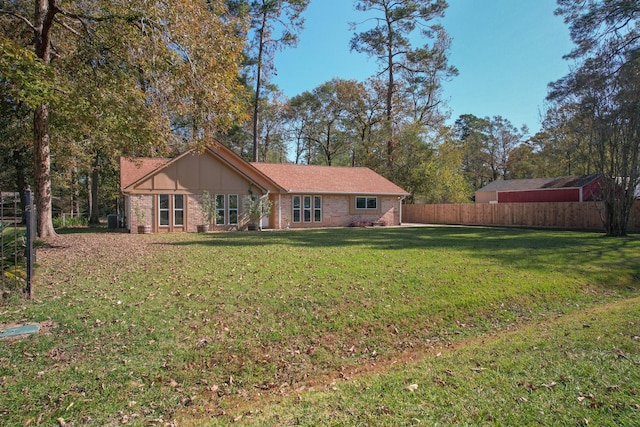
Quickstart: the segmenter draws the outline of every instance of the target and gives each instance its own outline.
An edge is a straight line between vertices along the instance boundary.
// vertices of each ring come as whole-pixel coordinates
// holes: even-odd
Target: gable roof
[[[168,158],[130,158],[120,157],[120,183],[121,189],[125,189],[136,182],[169,163],[172,160]]]
[[[121,191],[125,191],[126,189],[146,180],[161,170],[178,161],[185,156],[196,154],[196,150],[190,150],[174,158],[127,158],[121,157],[120,162],[120,183]],[[267,189],[277,187],[277,184],[272,180],[232,151],[228,148],[220,144],[216,144],[205,148],[204,153],[213,156],[259,187],[266,191]]]
[[[581,188],[598,178],[597,174],[580,176],[570,176],[551,178],[522,179],[506,180],[498,180],[492,182],[478,190],[478,192],[522,191],[544,189],[573,188]]]
[[[220,144],[206,148],[205,153],[215,156],[262,188],[276,188],[280,191],[287,193],[386,195],[396,196],[409,196],[408,192],[372,170],[365,167],[310,166],[306,165],[261,163],[249,163],[226,147]],[[175,158],[120,158],[120,186],[123,191],[140,183],[187,155],[195,152],[189,151]]]
[[[592,175],[574,176],[569,176],[556,178],[551,182],[543,186],[542,188],[580,188],[585,186],[592,182],[598,178],[598,174],[590,174]]]
[[[288,193],[339,194],[388,195],[406,196],[410,195],[405,190],[368,168],[364,167],[344,167],[265,163],[250,163],[257,169],[267,176]]]

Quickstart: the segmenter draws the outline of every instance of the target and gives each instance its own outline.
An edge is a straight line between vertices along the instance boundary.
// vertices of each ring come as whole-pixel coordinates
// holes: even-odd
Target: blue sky
[[[458,68],[460,74],[445,84],[443,95],[451,110],[450,124],[462,114],[473,114],[479,117],[501,115],[517,127],[527,124],[532,134],[540,129],[540,116],[543,112],[548,83],[563,77],[569,70],[571,63],[561,58],[572,49],[568,28],[559,17],[554,16],[555,0],[450,0],[443,23],[453,40],[449,58],[451,64]],[[355,0],[311,0],[305,15],[306,22],[298,46],[277,53],[276,60],[277,75],[272,79],[289,98],[308,91],[333,78],[356,79],[362,81],[378,72],[378,64],[366,55],[349,51],[349,42],[354,32],[349,29],[349,22],[363,20],[364,14],[354,11]]]

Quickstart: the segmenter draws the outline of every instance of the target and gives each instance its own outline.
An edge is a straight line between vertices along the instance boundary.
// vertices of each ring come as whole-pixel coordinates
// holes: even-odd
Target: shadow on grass
[[[212,246],[219,249],[227,247],[286,246],[297,248],[332,248],[337,249],[356,246],[381,251],[413,251],[450,250],[460,252],[461,258],[460,262],[464,262],[464,257],[473,257],[512,266],[519,269],[584,273],[594,278],[595,283],[617,283],[619,278],[624,276],[632,278],[630,286],[634,289],[640,289],[640,239],[638,235],[625,238],[609,238],[598,232],[587,232],[475,227],[410,227],[404,228],[352,228],[239,233],[216,233],[201,235],[197,238],[162,243],[181,246],[196,245]]]
[[[105,225],[99,224],[101,225],[80,226],[74,227],[64,227],[55,229],[56,233],[63,235],[80,234],[105,233],[126,233],[126,229],[110,229]]]

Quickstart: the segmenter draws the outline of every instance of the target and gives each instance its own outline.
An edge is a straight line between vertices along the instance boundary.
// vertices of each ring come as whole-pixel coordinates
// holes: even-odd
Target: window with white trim
[[[297,223],[301,222],[301,196],[293,196],[292,199],[292,213],[293,223]]]
[[[184,195],[174,195],[173,212],[174,226],[184,226]]]
[[[303,196],[303,220],[306,224],[306,222],[311,222],[312,214],[311,216],[312,208],[312,203],[311,205],[312,200],[311,196]]]
[[[228,216],[230,225],[238,225],[238,195],[228,195]]]
[[[377,209],[377,197],[356,197],[356,209]]]
[[[303,222],[307,223],[314,222],[322,222],[322,197],[318,196],[304,195],[305,196],[295,195],[292,198],[292,218],[294,223],[298,223]]]
[[[322,222],[322,197],[320,196],[314,196],[314,207],[313,205],[314,211],[314,222]]]
[[[225,202],[225,195],[221,194],[216,194],[215,197],[215,225],[225,225],[225,209],[226,211]]]
[[[163,227],[167,227],[170,225],[169,218],[170,214],[169,207],[169,194],[160,194],[159,197],[158,214],[159,222],[159,226]]]

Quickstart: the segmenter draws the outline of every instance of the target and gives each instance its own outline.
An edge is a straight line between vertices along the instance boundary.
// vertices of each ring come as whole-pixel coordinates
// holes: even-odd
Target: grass
[[[15,227],[12,223],[0,222],[0,301],[19,295],[23,292],[25,287],[27,274],[26,269],[26,259],[24,254],[26,245],[25,229],[21,227]]]
[[[458,350],[448,349],[421,360],[397,365],[382,374],[361,375],[350,381],[335,384],[322,390],[306,391],[254,410],[249,408],[235,417],[245,425],[396,425],[620,425],[636,425],[639,414],[638,394],[640,383],[638,348],[638,320],[640,316],[640,298],[572,314],[546,325],[527,326],[516,332],[495,338],[469,343]],[[227,420],[217,418],[211,425],[224,425]]]
[[[111,233],[65,235],[38,254],[38,271],[33,301],[0,306],[0,323],[46,322],[46,332],[18,341],[0,343],[0,401],[0,425],[50,424],[61,418],[71,425],[160,425],[178,420],[180,425],[224,425],[232,421],[248,425],[404,425],[571,424],[622,425],[639,416],[640,312],[640,239],[607,239],[594,233],[439,227],[319,230],[261,233],[134,235]]]

